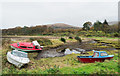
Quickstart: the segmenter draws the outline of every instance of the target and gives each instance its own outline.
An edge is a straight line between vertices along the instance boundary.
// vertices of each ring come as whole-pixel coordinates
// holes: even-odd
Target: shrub
[[[48,39],[43,39],[45,38],[38,40],[38,41],[42,46],[51,45],[52,45],[52,42]]]
[[[53,74],[59,73],[60,69],[59,71],[59,66],[56,66],[56,65],[52,68],[50,68],[46,70],[48,73]]]
[[[105,36],[110,37],[111,37],[111,34],[108,34]]]
[[[61,38],[60,40],[65,43],[66,42],[65,38]]]
[[[82,42],[81,38],[77,37],[74,38],[81,43]]]
[[[69,39],[73,39],[74,38],[70,36]]]
[[[87,35],[85,36],[87,37],[91,37],[93,36],[89,34]]]
[[[52,45],[52,43],[49,39],[41,38],[30,38],[30,40],[31,42],[35,40],[37,40],[40,45],[44,46],[48,45]]]
[[[119,37],[119,34],[118,33],[114,33],[114,37]]]
[[[34,41],[34,38],[30,38],[30,41]]]

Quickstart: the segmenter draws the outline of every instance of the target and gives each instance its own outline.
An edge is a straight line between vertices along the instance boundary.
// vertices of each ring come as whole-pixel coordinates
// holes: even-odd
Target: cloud
[[[120,0],[0,0],[3,2],[118,2]]]
[[[19,25],[22,26],[26,25],[30,26],[38,24],[46,24],[60,22],[66,23],[77,26],[81,26],[82,28],[82,24],[87,21],[89,21],[93,22],[97,20],[104,21],[102,20],[107,19],[109,21],[116,21],[117,19],[117,12],[118,14],[117,7],[117,2],[29,2],[7,2],[9,3],[5,2],[7,3],[3,3],[2,9],[3,15],[2,22],[3,28],[15,27]]]

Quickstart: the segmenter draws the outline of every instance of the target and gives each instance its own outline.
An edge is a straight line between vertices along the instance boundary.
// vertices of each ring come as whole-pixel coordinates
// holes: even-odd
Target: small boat
[[[85,53],[86,51],[86,50],[78,48],[75,48],[75,50],[80,51],[78,52]]]
[[[13,64],[19,68],[25,64],[29,63],[30,61],[28,57],[27,53],[20,51],[16,50],[14,50],[10,52],[7,52],[7,58],[8,62],[12,63]]]
[[[66,55],[71,54],[75,54],[79,53],[79,54],[81,53],[75,50],[69,51],[71,50],[67,48],[64,53]]]
[[[94,51],[94,54],[91,56],[77,56],[78,60],[79,61],[85,63],[89,63],[100,62],[104,62],[105,59],[109,59],[109,60],[113,58],[114,55],[109,55],[104,51]]]
[[[41,51],[43,47],[41,46],[40,45],[37,41],[33,41],[32,43],[26,42],[20,42],[11,44],[11,48],[18,50],[27,51],[25,52],[36,51]]]

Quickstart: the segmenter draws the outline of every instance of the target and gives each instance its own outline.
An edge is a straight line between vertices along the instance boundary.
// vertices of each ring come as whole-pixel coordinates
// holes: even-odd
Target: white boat
[[[12,51],[7,53],[7,60],[11,63],[18,67],[19,68],[25,64],[29,63],[30,61],[28,57],[28,54],[25,52],[20,51],[16,50],[14,50]]]
[[[81,53],[75,50],[69,51],[71,50],[67,48],[65,52],[64,53],[65,55],[72,54],[79,54]]]
[[[77,48],[74,50],[81,52],[81,53],[85,53],[86,51],[86,50],[78,48]]]

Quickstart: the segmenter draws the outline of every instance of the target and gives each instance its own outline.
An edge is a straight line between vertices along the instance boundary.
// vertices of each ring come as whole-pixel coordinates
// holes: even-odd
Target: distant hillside
[[[72,26],[67,24],[61,23],[57,23],[55,24],[41,25],[39,25],[28,27],[27,26],[21,27],[10,28],[6,29],[2,29],[2,34],[5,35],[35,35],[41,34],[44,35],[42,34],[47,35],[49,34],[49,35],[57,32],[62,33],[63,31],[63,33],[67,31],[71,32],[80,30],[80,28],[78,27]],[[76,30],[73,30],[74,29]]]
[[[78,27],[66,24],[62,23],[57,23],[53,24],[49,24],[45,26],[50,27],[54,29],[72,29],[70,28],[76,29],[80,29],[80,27]]]
[[[111,21],[113,22],[108,22],[109,25],[118,25],[118,21]]]

